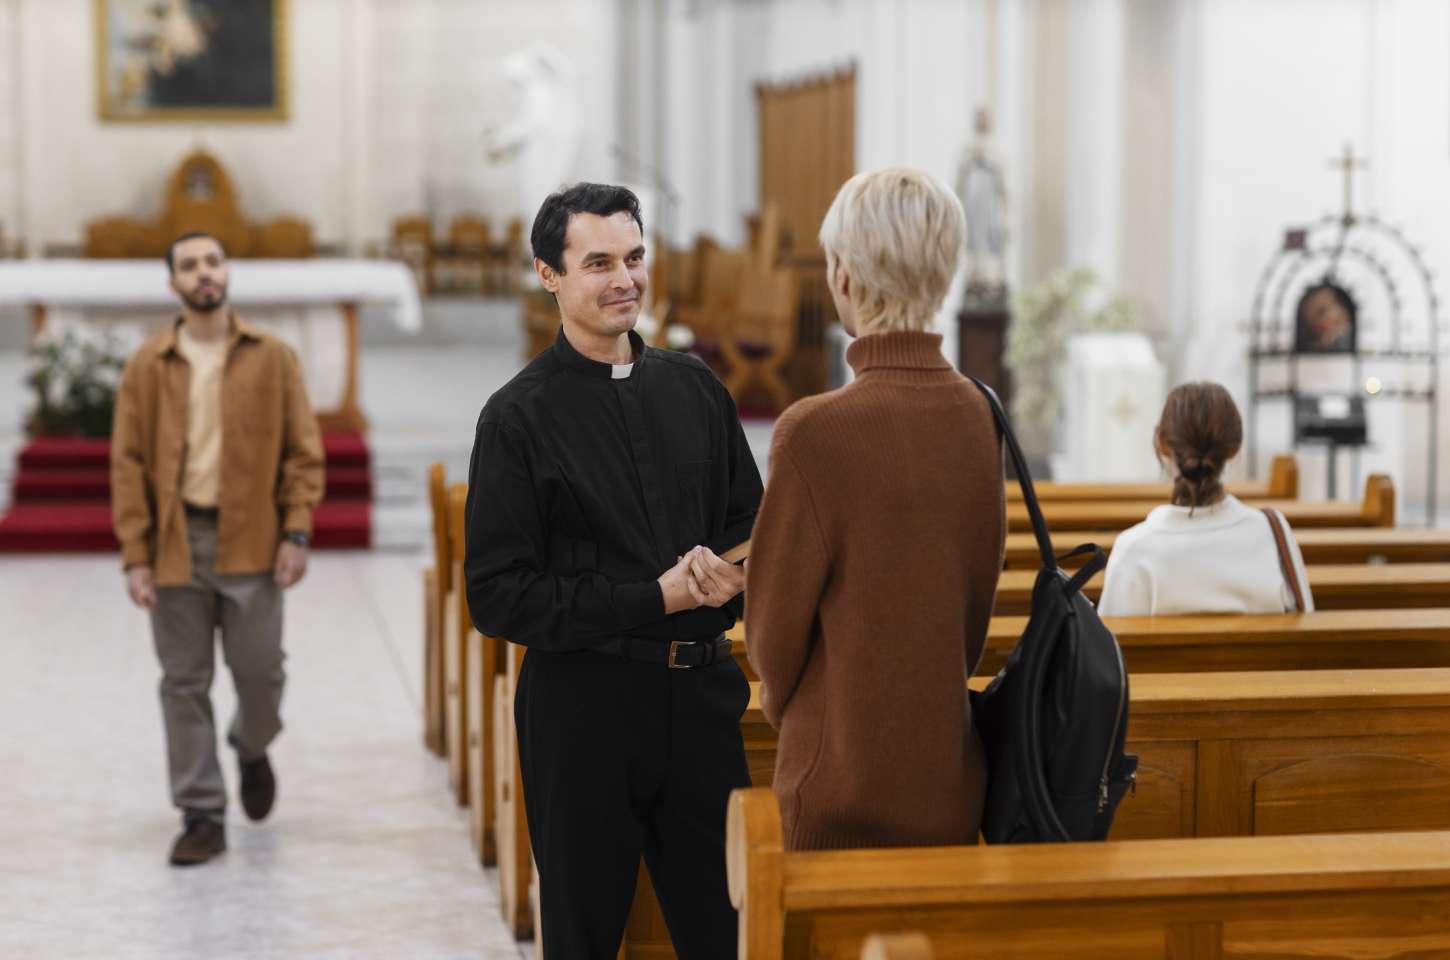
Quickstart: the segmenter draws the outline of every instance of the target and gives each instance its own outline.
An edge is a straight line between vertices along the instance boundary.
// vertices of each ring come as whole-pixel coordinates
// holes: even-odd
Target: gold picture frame
[[[288,0],[94,0],[97,112],[103,122],[280,122],[290,119]]]

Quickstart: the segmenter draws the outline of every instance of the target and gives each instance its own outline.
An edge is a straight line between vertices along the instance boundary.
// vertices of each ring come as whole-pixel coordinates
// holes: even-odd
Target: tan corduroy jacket
[[[219,535],[216,563],[217,573],[253,573],[272,569],[282,530],[312,531],[312,512],[323,496],[324,484],[323,452],[318,424],[307,397],[298,361],[290,346],[251,327],[233,315],[222,384],[222,445],[219,500]],[[152,563],[158,586],[183,585],[191,579],[191,559],[180,487],[184,463],[191,368],[176,346],[180,319],[172,327],[149,340],[128,362],[117,397],[111,447],[111,490],[114,530],[121,545],[123,566]]]

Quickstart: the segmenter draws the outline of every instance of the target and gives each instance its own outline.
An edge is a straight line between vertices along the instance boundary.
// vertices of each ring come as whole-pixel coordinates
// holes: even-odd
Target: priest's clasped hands
[[[659,582],[664,596],[666,615],[705,606],[719,608],[744,590],[746,573],[743,568],[724,560],[707,547],[696,546],[679,558],[676,565],[661,576]]]

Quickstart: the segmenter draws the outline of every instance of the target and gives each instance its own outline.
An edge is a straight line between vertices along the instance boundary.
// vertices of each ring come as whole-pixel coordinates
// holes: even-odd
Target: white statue
[[[976,137],[963,154],[957,173],[956,191],[964,210],[967,227],[967,259],[966,301],[969,306],[1001,306],[1005,298],[1005,256],[1007,237],[1005,184],[1000,165],[995,161],[987,141],[991,130],[990,118],[986,109],[978,108],[975,120]]]
[[[558,189],[575,170],[581,142],[578,79],[573,63],[554,46],[540,43],[511,53],[503,59],[500,68],[516,92],[517,112],[503,124],[488,126],[484,132],[485,155],[490,164],[511,165],[517,187],[516,208],[524,214],[526,232],[531,224],[531,217],[548,194]]]

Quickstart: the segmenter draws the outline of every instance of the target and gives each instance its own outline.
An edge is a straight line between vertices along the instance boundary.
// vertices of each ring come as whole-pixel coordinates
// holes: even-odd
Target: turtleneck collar
[[[848,347],[846,359],[858,376],[872,369],[945,370],[954,369],[941,352],[942,335],[915,331],[893,331],[867,335],[856,340]]]
[[[553,348],[558,359],[568,368],[584,375],[605,379],[625,379],[616,374],[615,367],[625,367],[637,364],[644,357],[645,345],[643,339],[637,332],[631,330],[628,335],[631,346],[632,361],[630,365],[620,365],[605,363],[591,359],[578,352],[569,342],[561,326],[557,335],[555,344]]]

